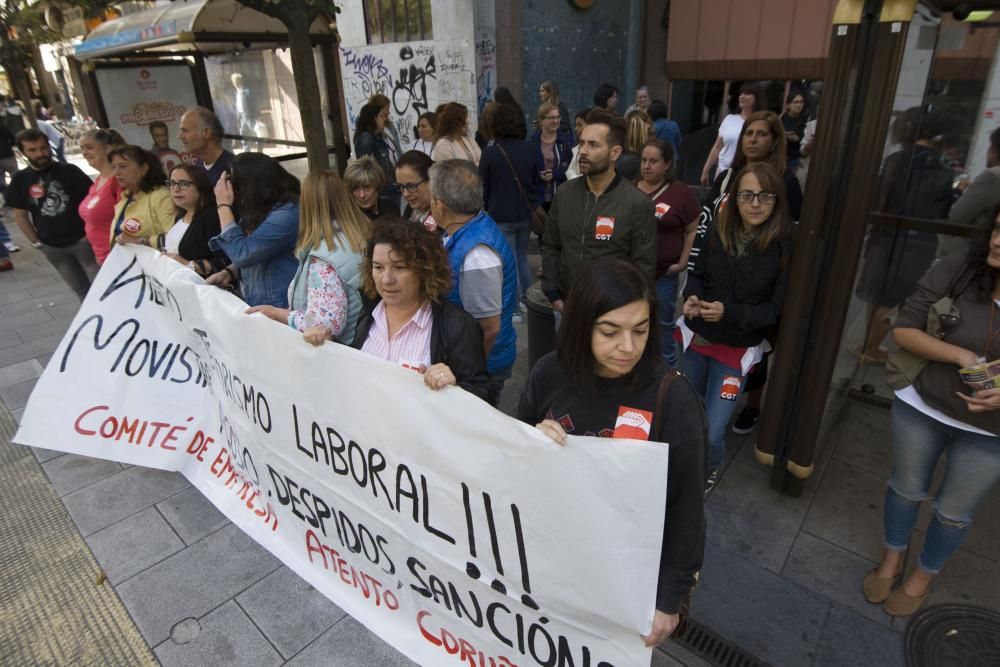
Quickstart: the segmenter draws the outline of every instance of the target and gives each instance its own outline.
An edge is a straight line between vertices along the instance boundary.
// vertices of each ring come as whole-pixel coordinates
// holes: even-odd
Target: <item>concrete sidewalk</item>
[[[228,521],[179,475],[44,450],[33,450],[52,488],[157,659],[164,665],[390,665],[411,663],[318,593]],[[769,470],[754,462],[751,440],[731,439],[732,456],[723,480],[708,502],[709,541],[701,583],[693,599],[692,618],[762,660],[775,665],[903,665],[902,624],[863,600],[859,581],[879,556],[882,495],[890,464],[887,412],[856,403],[824,453],[802,499],[783,497],[767,487]],[[0,400],[18,419],[35,382],[79,305],[40,253],[29,246],[12,257],[17,269],[0,275]],[[929,603],[952,601],[1000,609],[1000,579],[994,576],[1000,557],[1000,491],[986,501],[968,541],[937,580]],[[501,408],[512,412],[527,372],[526,330],[519,324],[520,349],[515,371],[504,392]],[[708,664],[669,641],[653,654],[656,666]],[[16,243],[27,245],[14,229]],[[2,540],[18,540],[7,531]]]

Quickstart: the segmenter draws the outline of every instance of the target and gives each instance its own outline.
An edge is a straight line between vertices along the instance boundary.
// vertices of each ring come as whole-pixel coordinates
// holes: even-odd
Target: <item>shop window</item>
[[[433,39],[431,8],[431,0],[365,0],[364,6],[368,43],[373,44],[427,40]]]

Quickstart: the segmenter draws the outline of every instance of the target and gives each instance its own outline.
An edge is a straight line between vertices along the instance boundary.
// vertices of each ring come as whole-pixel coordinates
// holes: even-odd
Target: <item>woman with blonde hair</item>
[[[543,101],[539,108],[536,121],[537,128],[530,139],[536,148],[536,161],[539,167],[538,190],[539,200],[547,212],[559,186],[566,181],[566,173],[572,158],[572,137],[560,129],[562,115],[557,104]]]
[[[296,252],[299,262],[297,270],[288,288],[288,308],[261,306],[248,309],[248,313],[259,313],[301,331],[306,341],[317,347],[329,339],[348,344],[354,339],[356,325],[362,310],[361,287],[361,254],[371,233],[371,222],[355,202],[343,181],[332,170],[319,170],[311,173],[303,180],[300,200],[300,216]]]
[[[625,115],[626,129],[626,141],[624,150],[615,165],[615,171],[623,177],[631,181],[638,179],[641,162],[641,153],[648,139],[652,125],[652,121],[646,112],[639,110],[632,110]]]
[[[463,159],[472,162],[478,166],[481,155],[481,149],[468,135],[468,108],[464,105],[454,102],[446,103],[438,114],[437,138],[431,156],[435,162],[451,159]]]
[[[540,101],[544,104],[551,104],[558,108],[560,112],[560,131],[569,137],[570,146],[574,145],[576,140],[574,136],[573,128],[570,125],[570,115],[565,103],[561,100],[558,85],[552,80],[541,81],[539,88],[539,95]]]

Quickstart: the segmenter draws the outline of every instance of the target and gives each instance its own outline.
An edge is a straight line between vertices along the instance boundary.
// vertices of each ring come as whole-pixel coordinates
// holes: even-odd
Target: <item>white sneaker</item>
[[[519,323],[523,322],[523,318],[521,314],[520,313],[516,313],[512,315],[512,322],[515,323]]]
[[[21,249],[11,241],[4,242],[4,246],[8,252],[15,253],[13,252],[17,252]]]

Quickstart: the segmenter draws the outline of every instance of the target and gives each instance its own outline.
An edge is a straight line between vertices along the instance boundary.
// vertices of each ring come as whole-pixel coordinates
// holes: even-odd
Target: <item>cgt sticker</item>
[[[612,438],[645,440],[649,439],[652,417],[652,412],[642,410],[625,406],[620,406]]]
[[[661,219],[671,208],[669,204],[662,202],[656,203],[654,214],[657,219]]]
[[[46,190],[45,186],[39,183],[34,183],[29,188],[29,194],[33,199],[37,200],[42,198],[45,196]]]
[[[615,218],[607,216],[600,216],[596,218],[595,233],[595,240],[610,240],[613,234],[615,223]]]
[[[742,378],[735,376],[725,376],[722,383],[720,397],[722,399],[730,401],[736,401],[741,391],[741,384]]]

